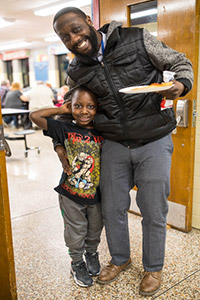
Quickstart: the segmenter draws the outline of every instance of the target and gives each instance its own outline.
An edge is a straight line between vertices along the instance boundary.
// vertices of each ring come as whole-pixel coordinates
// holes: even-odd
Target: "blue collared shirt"
[[[102,44],[97,55],[97,59],[101,62],[103,59],[103,53],[106,46],[107,41],[106,34],[102,32],[100,32],[102,36],[103,50],[102,48]]]

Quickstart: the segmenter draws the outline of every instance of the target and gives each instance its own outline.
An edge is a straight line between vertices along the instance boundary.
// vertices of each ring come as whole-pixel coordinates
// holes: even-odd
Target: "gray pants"
[[[167,197],[169,196],[170,188],[170,179],[171,157],[173,150],[173,146],[171,133],[165,137],[135,149],[131,149],[127,148],[121,144],[107,140],[103,144],[101,160],[101,181],[100,185],[102,198],[102,210],[109,250],[112,258],[111,262],[116,265],[122,265],[130,258],[130,245],[129,238],[128,217],[127,212],[130,207],[130,197],[129,193],[135,184],[138,187],[136,200],[142,214],[143,246],[143,265],[145,270],[150,271],[158,271],[162,269],[164,263],[166,232],[166,220],[168,209]]]
[[[100,237],[103,225],[102,220],[101,207],[100,203],[93,205],[81,205],[71,200],[64,196],[59,194],[59,199],[60,207],[62,214],[64,222],[64,237],[66,245],[68,248],[70,257],[75,264],[83,260],[83,255],[84,251],[91,253],[97,252],[97,248],[100,242]]]

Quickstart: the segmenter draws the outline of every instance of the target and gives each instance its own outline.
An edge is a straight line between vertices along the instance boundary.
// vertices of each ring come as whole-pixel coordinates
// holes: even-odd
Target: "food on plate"
[[[145,93],[156,92],[165,90],[169,89],[174,85],[173,81],[168,81],[170,82],[157,83],[153,83],[149,85],[134,86],[125,88],[119,90],[119,92],[128,93],[132,93],[134,94],[139,93]]]
[[[173,82],[171,81],[167,82],[159,83],[153,83],[148,86],[150,87],[154,86],[159,87],[168,86],[172,86],[173,84]]]
[[[132,91],[144,89],[146,90],[151,89],[154,87],[160,87],[173,86],[173,82],[171,81],[167,82],[159,83],[153,83],[147,86],[140,86],[134,87],[131,89]]]

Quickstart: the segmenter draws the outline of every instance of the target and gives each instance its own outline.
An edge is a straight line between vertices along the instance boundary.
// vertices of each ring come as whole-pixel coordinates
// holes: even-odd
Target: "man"
[[[42,81],[37,81],[37,83],[34,87],[27,91],[26,96],[28,97],[29,101],[29,107],[28,107],[30,111],[34,111],[45,107],[54,107],[54,95],[52,89],[48,86]],[[39,128],[33,123],[32,124],[28,124],[26,125],[31,126],[35,129]]]
[[[171,157],[173,150],[171,133],[176,126],[174,108],[161,109],[162,97],[173,100],[180,96],[184,96],[192,88],[193,74],[191,62],[181,53],[177,52],[158,41],[145,30],[138,28],[123,28],[115,21],[105,25],[97,31],[94,29],[91,19],[80,10],[76,8],[64,8],[55,15],[53,23],[54,30],[66,46],[75,56],[68,69],[69,78],[78,84],[86,86],[98,95],[100,107],[99,111],[95,118],[95,126],[102,134],[105,139],[102,149],[101,174],[101,190],[103,215],[109,249],[112,258],[110,263],[101,272],[96,280],[102,284],[112,282],[120,273],[131,265],[127,212],[130,206],[129,190],[135,185],[137,186],[137,195],[136,200],[142,214],[143,246],[143,264],[145,272],[140,287],[140,294],[150,296],[157,292],[161,283],[161,276],[164,260],[166,233],[166,220],[168,209],[167,200],[170,190],[170,179]],[[149,85],[162,82],[164,69],[175,73],[175,79],[171,88],[159,93],[141,93],[133,94],[119,93],[120,89],[129,86]],[[66,173],[70,172],[63,158],[63,151],[58,146],[56,150],[63,164]]]
[[[53,107],[54,105],[53,101],[54,99],[54,95],[52,90],[42,81],[38,81],[36,86],[35,86],[29,90],[26,94],[29,100],[29,110],[31,111],[39,109],[45,107]]]

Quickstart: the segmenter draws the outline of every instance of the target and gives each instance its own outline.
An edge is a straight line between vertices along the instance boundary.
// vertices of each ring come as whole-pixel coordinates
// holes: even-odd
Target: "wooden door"
[[[197,97],[197,80],[199,41],[199,0],[157,0],[157,38],[175,50],[185,53],[187,57],[191,60],[194,70],[194,85],[192,90],[184,97],[179,99],[189,99],[188,127],[177,127],[177,133],[173,134],[174,150],[172,161],[171,180],[171,191],[169,199],[169,205],[168,224],[183,231],[187,232],[191,230],[192,211],[193,191],[194,158],[195,136],[195,119],[193,114]],[[130,1],[124,0],[100,0],[100,23],[102,25],[113,20],[121,21],[125,27],[130,25],[130,5],[146,2],[150,0],[134,0]],[[134,203],[131,210],[138,212]],[[176,99],[175,108],[177,103]]]
[[[187,232],[191,230],[192,211],[193,191],[194,163],[195,133],[195,120],[193,113],[196,105],[197,95],[197,83],[199,36],[199,8],[197,4],[198,0],[158,0],[158,17],[157,22],[158,34],[158,38],[177,51],[185,53],[186,55],[192,62],[194,70],[194,79],[195,77],[193,88],[186,96],[179,99],[189,99],[188,127],[177,127],[177,133],[173,134],[174,150],[172,158],[171,183],[171,191],[169,199],[169,212],[168,223]]]
[[[0,100],[0,299],[15,300],[17,299],[16,280],[15,275],[14,258],[12,238],[12,233],[10,215],[9,198],[8,191],[7,178],[6,165],[5,154],[5,150],[3,142],[3,130],[1,108],[1,98]]]

